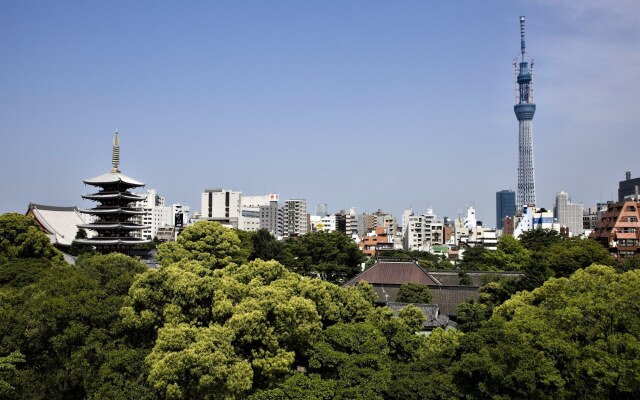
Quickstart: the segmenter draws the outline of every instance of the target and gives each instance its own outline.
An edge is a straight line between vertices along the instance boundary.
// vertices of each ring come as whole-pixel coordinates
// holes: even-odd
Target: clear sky
[[[519,15],[526,15],[528,54],[535,60],[534,86],[537,111],[533,121],[537,196],[540,206],[552,207],[556,192],[563,190],[585,206],[617,197],[617,184],[627,170],[640,177],[638,122],[640,79],[640,4],[637,0],[455,1],[58,1],[0,0],[0,212],[26,211],[28,203],[89,206],[79,196],[92,190],[80,181],[109,171],[113,133],[118,128],[121,136],[121,170],[155,189],[170,202],[183,202],[198,212],[200,194],[205,188],[224,187],[253,195],[277,192],[282,198],[307,198],[311,213],[319,202],[327,202],[331,212],[356,206],[359,213],[383,208],[399,216],[406,207],[422,213],[430,206],[438,216],[454,216],[468,205],[475,206],[480,220],[495,224],[495,191],[517,187],[518,123],[513,112],[514,94],[513,60],[519,53]]]

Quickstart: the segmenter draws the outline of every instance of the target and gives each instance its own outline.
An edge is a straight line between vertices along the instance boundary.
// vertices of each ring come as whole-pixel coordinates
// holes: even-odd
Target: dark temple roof
[[[428,285],[436,285],[437,283],[429,274],[414,262],[384,261],[376,263],[371,267],[347,282],[344,286],[352,286],[361,281],[365,281],[371,284],[393,284],[400,285],[408,283],[418,283]]]

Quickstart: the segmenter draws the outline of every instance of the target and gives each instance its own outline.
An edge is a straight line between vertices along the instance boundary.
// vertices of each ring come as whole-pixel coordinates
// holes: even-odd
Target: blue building
[[[511,190],[502,190],[496,193],[496,229],[503,229],[503,220],[505,216],[515,217],[516,208],[516,193]]]

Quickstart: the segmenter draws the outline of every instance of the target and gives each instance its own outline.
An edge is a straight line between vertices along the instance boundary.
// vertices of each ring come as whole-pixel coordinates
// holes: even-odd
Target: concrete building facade
[[[569,229],[569,237],[577,237],[582,235],[584,231],[583,222],[583,207],[582,203],[575,203],[571,202],[568,193],[562,191],[556,194],[556,200],[554,210],[554,214],[560,227],[560,228],[565,227]]]

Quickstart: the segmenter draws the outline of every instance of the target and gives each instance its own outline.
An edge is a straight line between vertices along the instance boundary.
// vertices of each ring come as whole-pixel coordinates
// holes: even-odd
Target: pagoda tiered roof
[[[138,201],[145,200],[146,196],[128,192],[99,192],[97,193],[82,195],[82,198],[90,200],[94,200],[99,201],[106,200],[121,199],[134,201]]]
[[[108,246],[129,245],[134,245],[150,243],[150,241],[141,239],[133,238],[120,239],[120,238],[95,238],[91,239],[75,239],[74,241],[81,244],[96,245]]]
[[[81,209],[77,210],[81,213],[96,215],[118,214],[135,215],[143,215],[148,213],[141,209],[130,208],[114,207],[96,207],[98,208],[86,209]]]
[[[102,175],[92,178],[84,180],[83,183],[95,186],[99,186],[117,184],[123,184],[130,187],[140,187],[145,186],[145,184],[129,177],[125,175],[118,171],[112,171]]]
[[[79,228],[90,229],[98,231],[101,230],[110,230],[114,229],[123,230],[139,230],[148,228],[150,227],[141,224],[130,222],[122,222],[116,221],[112,222],[104,221],[100,221],[88,224],[84,224],[78,225]]]

